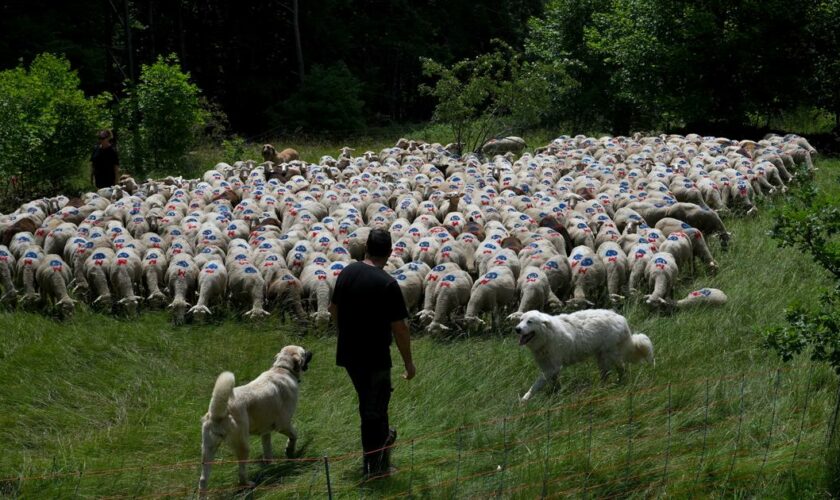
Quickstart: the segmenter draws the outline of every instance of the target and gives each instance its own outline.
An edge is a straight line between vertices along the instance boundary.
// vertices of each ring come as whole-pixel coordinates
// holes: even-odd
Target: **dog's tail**
[[[654,350],[652,342],[647,335],[641,333],[631,334],[625,348],[625,361],[636,363],[644,361],[651,363],[655,366]]]
[[[220,420],[228,415],[228,402],[233,393],[235,382],[235,378],[233,373],[227,371],[220,374],[215,383],[209,408],[209,415],[212,420]]]

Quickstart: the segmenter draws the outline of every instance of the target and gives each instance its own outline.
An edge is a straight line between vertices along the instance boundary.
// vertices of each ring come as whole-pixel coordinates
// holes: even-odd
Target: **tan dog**
[[[295,160],[299,160],[299,154],[296,150],[289,148],[285,149],[278,153],[273,145],[269,144],[264,144],[262,151],[262,156],[265,161],[270,161],[278,165],[284,163],[288,163]]]
[[[262,436],[263,458],[270,461],[273,457],[271,443],[271,432],[275,430],[289,437],[286,452],[287,457],[293,457],[297,435],[291,421],[297,406],[300,376],[307,368],[313,354],[298,346],[286,346],[276,356],[273,366],[248,384],[235,388],[235,377],[230,371],[220,374],[215,384],[208,412],[202,419],[202,471],[198,488],[205,492],[215,453],[222,442],[226,441],[234,451],[239,461],[239,483],[247,485],[246,462],[249,457],[249,434]]]

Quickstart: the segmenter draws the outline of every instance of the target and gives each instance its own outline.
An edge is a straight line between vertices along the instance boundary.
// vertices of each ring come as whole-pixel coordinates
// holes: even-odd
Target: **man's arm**
[[[405,372],[402,377],[409,381],[415,376],[416,370],[413,362],[410,344],[410,335],[409,328],[405,320],[399,320],[391,323],[391,328],[399,351],[405,366]]]
[[[328,307],[328,311],[331,315],[331,319],[335,321],[337,324],[337,305],[333,302],[331,302]]]

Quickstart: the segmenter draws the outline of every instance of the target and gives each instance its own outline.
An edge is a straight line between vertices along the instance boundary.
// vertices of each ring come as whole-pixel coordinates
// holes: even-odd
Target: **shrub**
[[[499,46],[495,51],[460,61],[449,67],[430,59],[423,59],[423,68],[425,76],[436,78],[435,86],[421,85],[420,92],[435,98],[437,102],[433,117],[434,121],[450,126],[455,143],[460,144],[461,152],[478,151],[493,135],[506,135],[516,129],[524,129],[536,125],[549,103],[549,79],[563,77],[562,68],[555,66],[539,65],[525,61],[522,56],[503,43],[497,42]]]
[[[65,188],[68,179],[78,172],[91,153],[97,129],[105,127],[108,123],[106,105],[111,96],[105,94],[87,98],[79,88],[80,81],[76,71],[71,69],[70,64],[64,57],[45,53],[36,57],[27,69],[20,67],[0,72],[0,152],[0,178],[13,180],[16,188],[11,197],[4,197],[6,202],[17,202],[9,198],[29,199],[37,194],[47,194]]]
[[[363,110],[363,102],[360,97],[362,85],[343,62],[329,66],[315,65],[299,90],[294,93],[277,108],[270,111],[276,123],[278,113],[285,127],[316,131],[347,132],[364,127]]]
[[[118,129],[121,142],[122,163],[129,167],[136,176],[144,176],[152,170],[171,173],[181,168],[188,149],[194,146],[208,117],[208,112],[202,108],[199,97],[200,89],[189,81],[190,75],[182,71],[177,57],[173,54],[165,58],[160,55],[154,65],[142,65],[140,80],[134,87],[127,87],[125,98],[120,102]]]

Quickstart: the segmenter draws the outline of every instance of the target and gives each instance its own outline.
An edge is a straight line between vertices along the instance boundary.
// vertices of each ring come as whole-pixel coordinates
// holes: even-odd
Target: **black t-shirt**
[[[97,145],[94,149],[91,158],[95,180],[95,183],[98,188],[109,187],[115,185],[116,181],[113,167],[119,164],[118,156],[113,145],[107,148],[102,148]]]
[[[391,322],[405,319],[408,315],[401,291],[395,279],[382,269],[360,262],[356,262],[343,269],[337,280],[331,301],[337,306],[338,341],[336,360],[338,366],[357,368],[382,369],[391,368],[390,345],[392,341]]]

